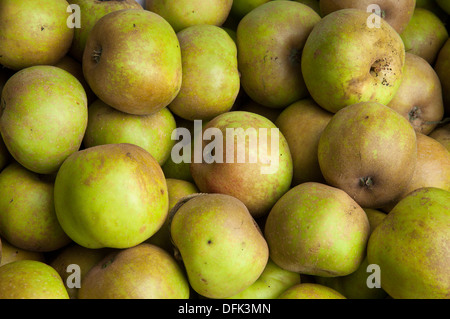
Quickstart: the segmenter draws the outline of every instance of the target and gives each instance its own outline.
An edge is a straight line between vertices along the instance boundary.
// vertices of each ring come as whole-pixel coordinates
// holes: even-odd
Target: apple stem
[[[373,186],[373,181],[371,177],[369,176],[365,177],[363,177],[359,179],[359,183],[361,187],[369,187]]]
[[[94,48],[92,56],[95,63],[99,63],[102,52],[102,48],[97,49],[99,50],[95,50]]]

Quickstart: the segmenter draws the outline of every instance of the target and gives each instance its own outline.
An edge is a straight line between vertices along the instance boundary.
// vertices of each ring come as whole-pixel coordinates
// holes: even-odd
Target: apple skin
[[[63,247],[71,242],[71,240],[62,229],[55,214],[54,202],[53,198],[54,184],[53,180],[50,178],[43,177],[26,169],[15,161],[3,169],[0,174],[0,191],[2,195],[0,199],[0,235],[13,245],[24,250],[45,252],[55,250]]]
[[[307,182],[319,182],[326,183],[319,165],[317,153],[319,140],[322,132],[332,117],[334,113],[327,112],[311,99],[307,98],[293,103],[282,111],[275,123],[285,137],[289,146],[293,161],[293,175],[292,186]]]
[[[289,271],[282,268],[277,265],[269,258],[269,259],[264,270],[258,279],[250,286],[239,293],[225,299],[276,299],[279,295],[292,286],[300,283],[301,277],[299,273]]]
[[[82,58],[88,35],[98,20],[105,15],[111,12],[126,9],[143,9],[142,5],[133,0],[109,0],[105,1],[91,0],[66,0],[71,4],[78,5],[80,8],[80,28],[74,28],[74,34],[72,43],[68,53],[79,62],[82,62]]]
[[[217,128],[221,130],[223,137],[223,163],[213,163],[191,161],[190,172],[195,183],[201,192],[210,193],[221,193],[233,196],[241,200],[247,207],[254,218],[266,215],[270,210],[273,204],[290,188],[293,172],[292,157],[286,140],[282,133],[278,131],[278,144],[279,160],[276,172],[264,174],[260,172],[264,167],[269,168],[260,154],[254,163],[247,160],[244,164],[236,161],[237,149],[236,142],[234,142],[234,163],[225,163],[227,141],[226,128],[240,128],[244,131],[253,127],[258,132],[260,128],[267,130],[268,141],[272,138],[272,129],[279,129],[271,121],[264,117],[254,113],[242,111],[233,111],[219,115],[204,125],[203,132],[209,128]],[[245,148],[245,154],[258,153],[246,139]],[[201,147],[202,151],[209,142],[203,139]],[[235,133],[242,137],[245,133]]]
[[[348,105],[368,101],[372,101],[386,104],[391,100],[400,86],[405,58],[404,45],[399,35],[385,20],[381,19],[379,28],[370,28],[367,23],[370,13],[356,9],[343,9],[331,13],[326,16],[315,26],[307,40],[302,55],[302,73],[308,90],[315,102],[325,109],[333,113]],[[388,43],[389,45],[382,46],[378,43]]]
[[[382,287],[393,299],[448,299],[450,290],[450,278],[442,275],[450,273],[449,253],[450,249],[449,245],[450,241],[448,229],[450,224],[449,214],[450,192],[442,189],[424,187],[409,194],[394,207],[383,221],[371,234],[367,248],[368,263],[379,265],[381,272],[380,282]]]
[[[449,37],[449,35],[445,25],[433,12],[423,8],[416,8],[410,22],[405,29],[400,35],[404,43],[406,51],[419,56],[423,58],[432,65],[435,63],[438,53]]]
[[[315,283],[301,283],[291,287],[281,294],[277,299],[346,299],[342,294],[333,289],[323,285]]]
[[[404,30],[411,19],[416,5],[416,0],[405,0],[401,1],[391,0],[320,0],[320,11],[323,16],[335,11],[347,8],[354,8],[366,11],[369,5],[375,4],[380,6],[382,16],[399,34]]]
[[[48,265],[42,262],[34,260],[21,260],[9,263],[0,267],[0,299],[70,299],[61,278],[55,269]]]
[[[19,248],[13,245],[8,242],[3,238],[1,238],[1,254],[0,267],[8,263],[19,260],[34,260],[39,261],[45,263],[46,261],[45,252],[30,251]]]
[[[151,114],[167,106],[176,96],[180,90],[182,78],[182,66],[180,46],[176,34],[170,24],[160,16],[147,10],[133,9],[125,9],[109,13],[98,20],[88,36],[82,62],[83,73],[87,82],[97,97],[112,107],[123,112],[138,115]]]
[[[293,187],[276,202],[267,217],[264,228],[264,234],[269,246],[270,258],[280,267],[287,270],[309,275],[314,275],[327,277],[344,276],[354,272],[362,262],[369,233],[369,222],[363,209],[344,191],[321,183],[307,182]]]
[[[238,70],[237,51],[236,44],[225,30],[217,26],[204,24],[187,27],[177,33],[181,49],[182,65],[182,85],[178,94],[168,107],[173,113],[187,120],[209,120],[218,115],[229,111],[235,102],[240,89],[240,75]]]
[[[151,154],[160,165],[163,165],[169,157],[172,148],[175,143],[171,138],[172,131],[176,128],[176,123],[174,117],[168,108],[164,108],[150,115],[135,115],[121,112],[111,107],[102,101],[98,99],[89,105],[88,116],[89,120],[83,141],[84,147],[89,147],[106,144],[111,144],[128,143],[137,145],[143,148]]]
[[[360,205],[365,208],[380,208],[397,200],[412,178],[417,161],[417,153],[416,132],[407,119],[394,110],[382,104],[374,102],[362,102],[345,107],[336,113],[325,128],[320,137],[318,149],[319,164],[324,177],[328,184],[346,191]]]
[[[296,101],[307,96],[308,92],[302,77],[300,62],[302,49],[308,36],[316,23],[320,22],[320,16],[311,8],[303,4],[291,1],[269,1],[253,10],[240,20],[237,31],[238,64],[241,75],[241,84],[244,90],[251,99],[260,104],[268,107],[283,108]]]
[[[450,123],[440,126],[433,130],[428,136],[433,138],[439,142],[450,152]]]
[[[447,39],[444,45],[439,52],[437,58],[434,68],[441,82],[443,98],[444,102],[445,114],[447,117],[450,116],[450,74],[448,71],[450,68],[450,39]]]
[[[175,31],[178,32],[185,28],[190,26],[206,24],[210,25],[221,26],[227,18],[230,12],[232,6],[233,0],[179,0],[175,1],[155,0],[145,0],[145,9],[157,13],[170,23]]]
[[[393,98],[387,105],[409,120],[417,132],[427,135],[434,129],[443,118],[444,114],[444,108],[442,94],[442,88],[440,80],[437,74],[431,65],[424,59],[407,51],[405,61],[404,72],[400,86]]]
[[[0,39],[2,39],[0,47],[0,64],[10,69],[17,70],[36,65],[51,65],[57,62],[68,52],[73,40],[74,30],[67,26],[67,20],[70,14],[66,10],[69,4],[66,0],[19,1],[15,0],[3,0],[0,4]]]
[[[3,89],[1,100],[2,108],[0,115],[0,130],[5,144],[12,157],[27,169],[40,174],[51,174],[56,172],[64,160],[71,154],[80,148],[88,120],[87,97],[83,87],[79,81],[68,72],[58,67],[46,65],[39,65],[26,68],[19,71],[9,78]],[[54,105],[59,106],[56,113]]]
[[[127,248],[143,242],[156,232],[162,225],[168,213],[168,198],[166,182],[161,168],[157,162],[147,151],[135,144],[108,144],[91,147],[74,153],[66,159],[56,175],[54,195],[55,208],[57,217],[64,231],[78,244],[87,248]]]

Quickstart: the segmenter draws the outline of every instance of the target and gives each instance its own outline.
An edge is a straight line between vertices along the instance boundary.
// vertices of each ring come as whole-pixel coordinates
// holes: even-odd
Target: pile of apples
[[[1,0],[0,5],[0,261],[0,298],[130,299],[450,299],[450,44],[448,28],[450,0],[295,0],[180,0],[174,1],[152,0]],[[239,151],[245,151],[244,161],[238,159]]]

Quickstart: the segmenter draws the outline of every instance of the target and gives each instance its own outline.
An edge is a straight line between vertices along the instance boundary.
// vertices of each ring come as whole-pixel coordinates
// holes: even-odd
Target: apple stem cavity
[[[361,187],[365,187],[369,188],[374,185],[372,178],[369,176],[365,176],[367,177],[363,177],[359,179],[359,184]]]
[[[93,61],[97,64],[99,63],[101,55],[102,55],[102,49],[101,47],[98,49],[94,49],[92,55]]]

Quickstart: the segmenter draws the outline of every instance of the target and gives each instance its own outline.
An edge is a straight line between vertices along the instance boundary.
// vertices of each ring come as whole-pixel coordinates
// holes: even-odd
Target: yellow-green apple
[[[363,209],[343,190],[320,183],[312,182],[306,182],[292,188],[278,200],[268,214],[264,229],[264,235],[268,243],[271,259],[279,266],[284,269],[309,275],[326,276],[345,276],[357,270],[363,260],[370,229],[369,222]]]
[[[70,14],[66,11],[69,4],[66,0],[19,1],[15,0],[2,0],[0,4],[0,64],[10,69],[17,70],[36,65],[50,65],[56,63],[68,52],[73,40],[74,30],[66,24]]]
[[[437,55],[444,44],[449,37],[446,27],[436,14],[424,8],[416,8],[410,21],[410,22],[400,35],[404,43],[406,51],[419,56],[423,58],[432,65],[434,65]]]
[[[87,124],[88,119],[87,98],[85,91],[82,85],[72,74],[58,67],[46,65],[39,65],[22,69],[9,78],[3,89],[1,100],[0,123],[0,131],[7,149],[14,159],[27,169],[40,174],[48,174],[55,173],[66,158],[80,148]]]
[[[209,120],[218,115],[229,111],[235,102],[240,89],[240,78],[238,67],[236,44],[226,31],[219,27],[213,25],[204,24],[187,27],[177,33],[181,49],[182,69],[182,81],[181,88],[178,94],[168,107],[172,112],[182,118],[190,120]]]
[[[439,142],[450,152],[450,123],[440,126],[434,129],[428,136],[433,138]]]
[[[323,285],[315,283],[301,283],[291,287],[281,294],[277,299],[347,299],[342,294],[333,289]]]
[[[416,132],[408,120],[397,112],[385,105],[375,102],[362,102],[345,107],[335,114],[323,131],[319,141],[318,150],[318,160],[323,175],[328,184],[341,189],[348,193],[358,204],[365,208],[380,208],[396,200],[402,193],[409,183],[413,175],[417,161],[417,153]]]
[[[61,278],[55,269],[46,263],[34,260],[21,260],[9,263],[0,267],[0,299],[70,299]]]
[[[269,253],[267,243],[255,221],[245,205],[237,198],[223,194],[197,194],[182,202],[171,215],[170,224],[170,234],[178,255],[182,261],[187,274],[190,285],[198,294],[207,298],[225,298],[230,297],[249,287],[260,277],[268,261]]]
[[[275,123],[285,137],[289,146],[293,161],[293,176],[292,185],[294,186],[306,182],[325,182],[322,173],[320,169],[317,155],[319,139],[323,130],[334,114],[327,111],[322,108],[310,98],[306,98],[295,102],[283,110],[277,119]]]
[[[393,98],[387,105],[408,119],[416,131],[425,134],[429,134],[438,124],[442,119],[444,115],[444,108],[442,94],[442,86],[439,78],[432,66],[425,60],[419,56],[407,52],[405,60],[404,72],[400,86]]]
[[[167,106],[176,96],[180,90],[182,78],[182,67],[180,46],[176,34],[170,24],[159,15],[148,10],[134,9],[124,9],[108,13],[99,19],[92,29],[87,39],[82,61],[83,73],[87,82],[97,97],[109,105],[123,112],[138,115],[151,114]]]
[[[137,145],[143,148],[151,154],[160,165],[163,165],[170,155],[173,146],[175,142],[171,138],[172,131],[176,128],[176,123],[174,117],[168,108],[164,108],[150,115],[136,115],[122,112],[115,109],[98,99],[89,105],[88,114],[89,120],[83,141],[84,147],[89,147],[106,144],[128,143]]]
[[[226,299],[275,299],[282,293],[289,288],[301,282],[301,276],[299,273],[286,270],[280,267],[269,258],[269,259],[264,270],[258,279],[251,285],[237,294]]]
[[[74,153],[66,159],[57,173],[54,188],[54,199],[56,214],[62,228],[76,243],[87,248],[127,248],[143,242],[156,232],[163,224],[168,212],[168,198],[166,182],[161,168],[156,160],[145,150],[137,145],[124,143],[122,144],[105,144],[84,149]]]
[[[68,53],[81,63],[88,35],[98,20],[105,15],[111,12],[126,9],[143,9],[142,5],[133,0],[67,0],[73,7],[78,6],[75,12],[72,8],[73,13],[79,13],[79,16],[73,15],[80,21],[72,21],[80,23],[74,29],[74,34],[72,43]]]
[[[446,116],[450,116],[450,71],[449,73],[450,65],[450,39],[447,39],[444,45],[439,52],[437,58],[434,68],[441,82],[443,98],[444,102],[445,114]]]
[[[371,14],[362,10],[349,8],[335,11],[323,17],[321,21],[317,23],[308,38],[304,47],[301,60],[303,77],[311,97],[322,107],[333,113],[348,105],[363,102],[372,101],[387,104],[392,99],[401,83],[405,58],[405,52],[403,43],[399,35],[384,19],[380,19],[379,24],[372,24],[370,18]]]
[[[194,133],[194,153],[190,168],[193,179],[201,192],[210,193],[221,193],[233,196],[241,200],[247,207],[254,217],[260,217],[267,214],[275,202],[290,188],[293,172],[293,166],[289,147],[285,138],[273,122],[264,117],[254,113],[242,111],[233,111],[219,115],[207,123],[200,134]]]
[[[399,33],[403,31],[411,19],[416,5],[416,0],[405,0],[401,1],[393,0],[320,0],[320,9],[323,16],[335,11],[348,8],[353,8],[362,10],[368,12],[373,12],[377,14],[385,20]]]
[[[448,299],[450,290],[450,279],[446,274],[450,272],[450,235],[448,230],[450,226],[449,204],[450,200],[450,192],[442,189],[425,187],[412,192],[405,197],[390,211],[386,217],[371,234],[367,248],[367,256],[369,264],[377,264],[380,269],[380,285],[393,299]]]
[[[268,107],[283,108],[300,99],[305,98],[308,94],[302,75],[300,61],[303,47],[314,25],[320,21],[320,16],[311,8],[303,4],[292,1],[270,1],[257,7],[241,19],[237,29],[238,66],[241,73],[241,84],[247,95],[256,102]]]
[[[2,195],[0,198],[0,235],[13,245],[22,249],[32,251],[40,251],[44,252],[51,251],[61,248],[71,242],[70,238],[66,234],[61,227],[56,216],[53,197],[54,187],[54,182],[52,177],[42,176],[26,169],[15,161],[3,169],[0,174],[0,192]]]
[[[190,26],[204,24],[220,26],[225,22],[230,12],[233,0],[180,0],[176,1],[154,0],[146,0],[145,4],[145,8],[160,15],[170,23],[176,32]]]

